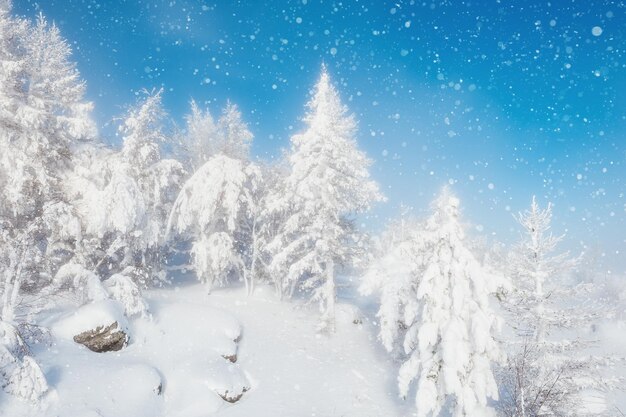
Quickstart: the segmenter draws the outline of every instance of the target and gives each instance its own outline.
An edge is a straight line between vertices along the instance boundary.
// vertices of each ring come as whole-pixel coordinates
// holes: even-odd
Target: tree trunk
[[[323,292],[325,300],[325,310],[323,316],[324,325],[325,329],[332,333],[335,331],[335,307],[336,291],[334,277],[334,262],[331,260],[326,263],[326,278]]]

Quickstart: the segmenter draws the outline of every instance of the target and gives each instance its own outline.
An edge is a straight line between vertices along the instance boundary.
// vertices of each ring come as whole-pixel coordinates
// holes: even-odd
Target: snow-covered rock
[[[239,366],[226,362],[219,364],[211,364],[212,371],[205,380],[208,387],[225,401],[232,403],[239,401],[250,388],[250,383],[239,367]]]
[[[94,352],[104,352],[120,350],[127,345],[129,338],[128,323],[124,314],[124,306],[116,300],[104,300],[84,305],[72,314],[62,319],[53,326],[53,333],[58,337],[73,340],[77,343],[82,344]]]
[[[108,326],[99,326],[92,330],[86,331],[76,335],[73,337],[74,341],[83,345],[95,352],[102,352],[117,351],[125,347],[128,341],[128,336],[124,331],[120,330],[118,322],[114,322]]]

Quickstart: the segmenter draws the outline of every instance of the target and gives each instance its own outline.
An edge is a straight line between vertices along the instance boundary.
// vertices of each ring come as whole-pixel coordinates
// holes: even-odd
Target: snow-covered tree
[[[184,176],[184,170],[178,161],[162,157],[160,146],[167,138],[162,129],[164,113],[161,104],[161,91],[149,94],[128,112],[120,127],[123,143],[121,151],[115,152],[96,145],[83,146],[75,156],[76,164],[73,175],[68,178],[66,191],[75,203],[83,223],[86,234],[83,240],[83,250],[81,262],[105,278],[116,273],[131,274],[142,286],[162,278],[164,248],[163,243],[165,227],[170,210]]]
[[[217,126],[219,134],[217,143],[215,145],[216,153],[221,153],[227,156],[237,159],[244,160],[249,157],[249,151],[253,137],[247,126],[242,119],[241,113],[235,104],[228,102],[221,115],[218,121]]]
[[[519,323],[526,327],[518,330],[532,333],[535,340],[543,344],[548,329],[555,326],[566,326],[574,317],[564,315],[563,306],[557,306],[552,302],[565,295],[560,283],[567,271],[572,269],[575,264],[573,260],[568,259],[568,253],[554,254],[555,249],[564,236],[555,236],[550,233],[550,224],[552,216],[552,207],[549,203],[546,209],[541,210],[534,196],[529,210],[520,214],[515,218],[522,227],[524,237],[508,257],[508,269],[515,285],[514,290],[510,295],[509,300],[516,312]],[[578,311],[575,316],[580,316]]]
[[[217,153],[215,141],[218,136],[217,126],[213,118],[208,109],[202,110],[194,100],[191,100],[190,113],[185,117],[186,127],[181,143],[185,150],[186,156],[194,172],[207,162],[209,158]]]
[[[405,218],[404,213],[399,220],[391,222],[374,247],[373,256],[364,275],[359,291],[364,295],[378,294],[380,298],[380,305],[377,315],[379,322],[379,337],[386,350],[396,356],[404,356],[403,341],[409,323],[414,320],[413,316],[418,307],[418,299],[416,293],[417,285],[422,269],[420,254],[422,250],[422,236],[420,232],[424,226],[416,220]]]
[[[135,178],[141,178],[144,171],[161,159],[160,144],[166,140],[163,131],[163,121],[165,114],[162,104],[162,90],[154,92],[143,91],[145,96],[136,106],[131,107],[119,127],[123,139],[122,154],[123,160],[132,164],[131,168]]]
[[[40,367],[32,357],[28,348],[21,336],[17,328],[7,322],[0,320],[0,385],[6,392],[28,401],[36,401],[42,397],[48,389],[48,386],[44,375]]]
[[[243,233],[242,228],[255,204],[253,193],[256,182],[260,175],[260,171],[257,166],[219,154],[210,159],[185,183],[173,207],[167,229],[188,236],[192,242],[192,262],[199,280],[208,284],[209,288],[216,284],[223,285],[233,275],[243,279],[245,269],[244,254],[239,245],[238,236]]]
[[[597,415],[595,411],[585,411],[584,396],[593,390],[600,392],[615,388],[618,381],[607,373],[607,367],[615,362],[615,358],[591,356],[583,351],[591,346],[590,341],[580,337],[581,331],[591,328],[593,319],[611,312],[606,306],[593,301],[589,294],[593,289],[591,284],[575,283],[567,280],[577,262],[566,253],[555,254],[557,246],[562,239],[551,234],[552,205],[541,210],[534,196],[529,209],[515,217],[522,228],[523,237],[506,259],[506,270],[514,285],[502,304],[510,313],[509,322],[515,331],[518,338],[509,341],[509,360],[499,374],[501,397],[498,407],[500,415],[530,417],[547,415],[560,416],[571,415],[573,409],[579,415]]]
[[[350,262],[350,238],[353,231],[349,215],[369,209],[370,203],[383,199],[376,184],[370,177],[368,170],[370,162],[364,153],[358,149],[356,139],[356,121],[342,102],[337,91],[331,83],[327,70],[324,66],[314,94],[308,105],[308,112],[304,119],[307,125],[305,132],[291,137],[291,150],[288,156],[289,172],[281,185],[269,200],[268,208],[274,215],[283,218],[284,222],[269,246],[272,256],[270,268],[279,294],[290,296],[298,286],[313,291],[313,299],[319,301],[322,314],[321,328],[330,330],[334,329],[335,274],[339,264]]]
[[[57,269],[71,257],[81,237],[80,223],[74,209],[64,194],[62,184],[65,175],[72,165],[72,155],[76,146],[94,135],[94,126],[89,116],[92,105],[83,99],[85,89],[74,64],[70,60],[71,49],[54,25],[49,25],[41,15],[35,24],[10,16],[10,4],[4,1],[0,9],[0,148],[0,220],[6,244],[1,247],[9,271],[4,280],[3,294],[14,293],[8,300],[17,300],[19,292],[33,293],[50,284]],[[11,317],[15,302],[9,307],[5,304],[5,317]]]
[[[264,262],[260,262],[263,256],[264,228],[262,218],[266,189],[264,172],[269,172],[268,168],[249,161],[249,151],[252,135],[235,104],[228,103],[218,121],[214,122],[208,110],[201,111],[193,101],[191,113],[187,118],[186,141],[188,149],[192,151],[190,158],[193,164],[202,164],[184,185],[174,205],[168,224],[168,230],[191,240],[192,244],[191,254],[193,266],[199,279],[211,287],[215,284],[223,285],[231,278],[242,279],[251,293],[254,287],[254,282],[262,273]]]
[[[184,159],[188,160],[194,171],[197,170],[213,156],[220,154],[236,159],[245,160],[249,157],[249,150],[253,136],[242,119],[241,113],[235,104],[228,102],[219,119],[215,121],[208,109],[201,109],[196,102],[192,100],[190,112],[186,117],[186,127],[181,139],[181,145],[184,150]]]
[[[60,35],[55,25],[49,25],[41,15],[35,25],[30,25],[3,12],[1,18],[0,31],[5,32],[0,36],[7,45],[2,48],[5,56],[0,59],[4,63],[0,81],[3,87],[0,93],[0,141],[3,151],[0,157],[0,167],[5,169],[4,181],[0,180],[5,208],[15,221],[40,214],[46,202],[60,199],[59,191],[62,172],[67,169],[71,161],[72,146],[78,141],[94,136],[94,127],[88,115],[93,105],[83,100],[84,86],[73,63],[69,60],[71,52],[68,44]]]
[[[480,264],[468,249],[464,231],[459,218],[459,200],[445,189],[433,204],[434,213],[420,228],[401,241],[372,273],[364,287],[365,293],[372,288],[371,280],[382,271],[380,319],[382,340],[387,350],[392,350],[395,339],[401,337],[406,359],[399,370],[398,383],[401,396],[406,397],[413,382],[416,383],[417,416],[438,416],[445,407],[450,407],[450,414],[456,416],[485,416],[494,414],[488,404],[488,398],[497,399],[498,392],[491,366],[492,362],[501,360],[502,356],[493,334],[499,321],[489,304],[490,294],[495,293],[504,282]],[[387,276],[386,265],[393,266],[398,275]]]

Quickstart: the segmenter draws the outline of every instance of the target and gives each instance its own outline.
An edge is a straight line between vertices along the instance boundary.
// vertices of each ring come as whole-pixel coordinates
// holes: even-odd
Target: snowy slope
[[[145,294],[153,317],[131,320],[129,324],[131,341],[128,347],[118,352],[94,353],[64,336],[55,335],[50,346],[40,346],[34,350],[52,389],[39,407],[35,408],[4,394],[0,394],[0,415],[20,416],[102,416],[106,417],[203,416],[357,416],[361,417],[411,415],[410,405],[397,400],[395,381],[396,370],[381,349],[370,324],[353,324],[353,306],[339,304],[337,334],[330,336],[316,334],[317,314],[316,308],[295,302],[279,302],[271,289],[262,287],[250,298],[240,289],[216,290],[210,296],[203,285],[191,284],[175,288],[153,290]],[[47,313],[44,324],[54,329],[73,313],[65,311]],[[233,404],[224,401],[218,393],[241,394],[244,389],[248,390],[239,401]],[[225,358],[237,354],[236,364]]]

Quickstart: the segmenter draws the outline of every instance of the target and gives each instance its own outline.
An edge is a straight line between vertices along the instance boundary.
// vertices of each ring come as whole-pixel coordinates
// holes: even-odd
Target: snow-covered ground
[[[398,400],[395,382],[396,369],[376,339],[376,332],[367,316],[360,324],[355,309],[345,298],[338,308],[336,334],[329,336],[316,333],[318,315],[315,307],[298,302],[280,302],[270,287],[261,287],[249,298],[243,289],[234,288],[215,290],[209,295],[204,285],[192,283],[150,291],[145,294],[153,317],[129,320],[130,344],[119,352],[95,353],[72,341],[64,332],[70,324],[75,325],[71,311],[58,311],[47,314],[43,324],[52,328],[53,336],[51,345],[37,347],[34,352],[47,377],[51,390],[37,409],[5,394],[1,394],[2,416],[102,416],[106,417],[205,416],[211,415],[256,417],[271,416],[387,416],[412,415],[411,402]],[[227,391],[233,396],[244,393],[240,400],[232,404],[219,397]]]

